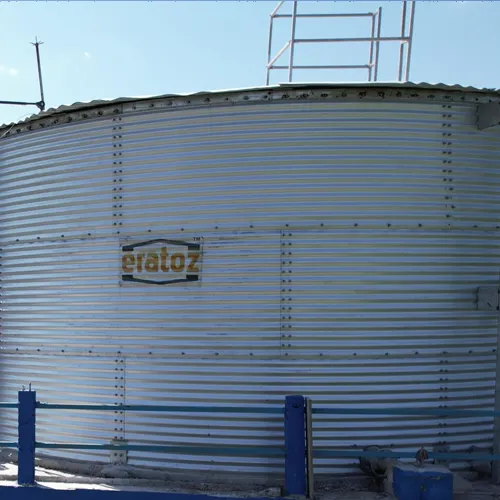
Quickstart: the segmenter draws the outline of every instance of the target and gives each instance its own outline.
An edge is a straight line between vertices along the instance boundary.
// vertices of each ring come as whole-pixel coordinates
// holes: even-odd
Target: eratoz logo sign
[[[157,239],[135,243],[124,242],[120,245],[122,249],[121,262],[121,278],[123,283],[137,283],[157,285],[164,285],[187,282],[198,282],[200,278],[201,254],[201,244],[176,240]],[[195,238],[195,241],[200,241],[200,238]]]

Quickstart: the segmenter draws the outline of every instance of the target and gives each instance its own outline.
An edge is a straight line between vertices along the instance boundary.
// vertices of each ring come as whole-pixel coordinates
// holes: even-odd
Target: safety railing
[[[18,409],[18,442],[0,442],[0,448],[18,448],[18,484],[23,485],[33,485],[35,481],[35,453],[37,449],[106,450],[147,451],[153,452],[207,454],[212,453],[243,456],[283,457],[285,466],[284,487],[284,495],[307,495],[312,498],[314,481],[313,470],[313,458],[406,458],[415,459],[415,453],[394,450],[342,449],[314,449],[313,443],[312,422],[315,415],[359,415],[471,417],[500,417],[500,411],[444,408],[385,408],[381,409],[363,408],[314,408],[310,399],[300,395],[285,396],[284,406],[230,406],[128,405],[52,404],[36,402],[36,392],[31,390],[18,392],[18,403],[0,403],[0,409]],[[36,441],[36,410],[122,411],[178,413],[267,414],[284,415],[284,432],[283,447],[253,447],[243,446],[225,447],[182,445],[158,445],[106,444],[52,443]],[[428,452],[428,458],[447,461],[500,461],[500,454],[494,454],[471,452]]]
[[[169,453],[218,454],[229,456],[239,456],[284,457],[286,470],[294,469],[289,464],[290,460],[295,460],[296,443],[304,445],[300,438],[300,425],[303,408],[296,404],[294,396],[286,397],[284,407],[270,406],[190,406],[168,405],[106,405],[41,403],[36,401],[36,391],[29,390],[18,392],[18,403],[0,403],[0,408],[18,409],[18,442],[0,442],[0,448],[18,448],[18,484],[23,485],[33,485],[35,481],[35,453],[37,449],[92,450],[110,450],[143,451]],[[59,443],[40,442],[36,440],[36,412],[42,410],[67,410],[115,412],[120,411],[178,413],[268,414],[283,415],[286,420],[283,447],[209,446],[179,445],[137,445],[125,443],[99,444]],[[285,490],[287,494],[294,495],[297,489],[294,476],[285,474]]]

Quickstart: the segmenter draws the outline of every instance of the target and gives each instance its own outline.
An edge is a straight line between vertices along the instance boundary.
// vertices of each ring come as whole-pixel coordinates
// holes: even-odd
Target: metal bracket
[[[110,450],[110,463],[114,465],[127,465],[128,461],[128,451],[123,449],[118,450]],[[128,445],[128,440],[122,439],[112,439],[110,442],[111,445]]]
[[[477,288],[477,310],[492,311],[497,311],[500,309],[499,292],[499,286],[483,286]]]
[[[479,103],[477,111],[477,128],[481,130],[500,125],[500,102],[489,102],[487,103]]]

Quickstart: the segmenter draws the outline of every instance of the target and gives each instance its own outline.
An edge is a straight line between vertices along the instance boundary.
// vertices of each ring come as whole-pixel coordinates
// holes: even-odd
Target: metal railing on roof
[[[366,70],[368,81],[378,81],[380,53],[380,43],[389,42],[399,42],[398,81],[405,82],[409,80],[415,11],[415,1],[402,1],[400,36],[385,37],[381,35],[382,19],[382,6],[373,12],[353,13],[298,13],[298,0],[293,1],[292,14],[284,14],[280,13],[282,7],[285,2],[281,0],[270,15],[270,20],[268,40],[268,53],[266,69],[266,85],[270,85],[270,75],[272,70],[287,70],[289,84],[293,81],[294,70],[322,70],[326,69],[333,70],[360,69]],[[369,43],[369,54],[367,63],[351,64],[330,64],[308,65],[295,63],[295,45],[300,44],[341,43],[363,43]],[[296,38],[296,31],[297,21],[304,18],[310,19],[327,18],[371,18],[371,29],[368,37],[324,38]],[[274,21],[278,19],[291,19],[290,38],[280,50],[273,56],[272,51]],[[288,64],[277,64],[279,59],[289,50]],[[409,15],[408,14],[408,4],[410,4]]]

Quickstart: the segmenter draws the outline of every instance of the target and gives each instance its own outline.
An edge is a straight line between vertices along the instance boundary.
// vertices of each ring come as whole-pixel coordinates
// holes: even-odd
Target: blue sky
[[[38,100],[38,92],[34,48],[29,44],[36,36],[45,42],[41,47],[46,101],[49,107],[94,99],[259,86],[265,83],[269,14],[277,2],[71,2],[0,2],[0,100]],[[500,31],[497,26],[500,15],[500,2],[419,2],[417,6],[410,80],[417,81],[456,83],[481,87],[500,87]],[[401,2],[299,2],[299,12],[367,12],[383,6],[383,35],[392,36],[398,34]],[[367,62],[368,45],[334,45],[299,48],[296,62],[334,64]],[[298,36],[368,36],[369,21],[358,20],[322,20],[316,23],[300,19],[297,29]],[[397,45],[384,45],[381,50],[380,80],[396,80]],[[336,81],[363,80],[366,73],[338,72],[325,73],[305,72],[296,75],[299,81]],[[21,116],[35,112],[36,108],[0,106],[0,123],[17,121]],[[275,52],[289,37],[289,21],[281,20],[275,31]],[[274,72],[271,83],[286,81],[286,72]]]

